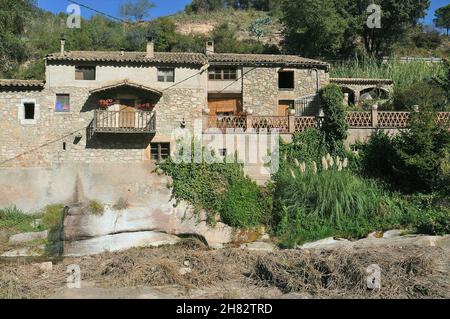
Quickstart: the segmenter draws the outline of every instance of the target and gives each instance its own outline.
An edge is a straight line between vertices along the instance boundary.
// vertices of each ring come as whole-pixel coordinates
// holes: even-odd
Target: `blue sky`
[[[152,17],[157,17],[172,14],[177,12],[183,10],[186,5],[192,1],[190,0],[152,0],[157,5],[152,11]],[[114,16],[119,16],[119,5],[125,1],[123,0],[75,0],[81,3]],[[38,0],[39,7],[55,13],[66,11],[66,7],[70,3],[66,0]],[[434,17],[434,11],[439,8],[445,5],[450,4],[450,0],[431,0],[431,6],[425,21],[426,24],[431,24]],[[89,10],[82,8],[82,14],[84,17],[88,17],[94,13]]]

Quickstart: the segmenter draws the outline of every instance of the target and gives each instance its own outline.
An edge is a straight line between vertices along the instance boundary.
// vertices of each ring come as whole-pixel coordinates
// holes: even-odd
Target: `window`
[[[40,116],[40,107],[36,102],[36,100],[32,99],[23,99],[20,104],[17,105],[18,109],[18,118],[21,124],[24,125],[33,125],[37,124],[37,122]]]
[[[224,157],[227,156],[227,149],[225,148],[220,149],[218,151],[220,156]]]
[[[70,96],[67,94],[57,94],[56,97],[55,112],[70,112]]]
[[[95,80],[96,78],[96,70],[95,66],[76,66],[75,69],[75,80]]]
[[[35,104],[33,103],[24,103],[24,119],[27,120],[34,120],[35,118]]]
[[[209,70],[209,79],[212,80],[237,80],[237,69],[229,68],[214,68]]]
[[[278,73],[279,77],[279,89],[294,89],[294,72],[292,71],[281,71]]]
[[[168,158],[170,155],[170,143],[151,143],[151,158],[156,161],[161,161]]]
[[[158,69],[158,82],[174,82],[175,78],[174,69],[172,68],[166,68],[164,69]]]

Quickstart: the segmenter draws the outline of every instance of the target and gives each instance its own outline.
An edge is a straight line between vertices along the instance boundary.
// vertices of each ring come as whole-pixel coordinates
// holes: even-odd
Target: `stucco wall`
[[[112,205],[121,197],[126,199],[134,205],[140,205],[160,211],[170,209],[169,199],[171,191],[167,187],[168,177],[153,174],[154,166],[150,164],[116,164],[106,163],[102,164],[67,164],[55,165],[50,168],[0,168],[0,209],[14,205],[26,212],[35,212],[47,205],[59,203],[68,204],[82,200],[96,199],[103,203]]]

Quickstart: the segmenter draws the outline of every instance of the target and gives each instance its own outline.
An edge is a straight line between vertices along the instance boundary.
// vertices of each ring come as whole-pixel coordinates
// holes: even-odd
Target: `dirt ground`
[[[52,271],[41,270],[37,261],[16,260],[0,263],[0,298],[450,298],[449,272],[450,266],[448,251],[438,247],[382,247],[371,249],[317,251],[311,250],[283,250],[271,252],[255,251],[236,248],[212,250],[197,240],[188,239],[177,245],[157,248],[136,248],[128,251],[76,258],[66,258],[54,262]],[[71,264],[79,265],[81,272],[81,289],[69,289],[66,285],[66,267]],[[366,267],[375,263],[381,267],[381,289],[368,290]]]

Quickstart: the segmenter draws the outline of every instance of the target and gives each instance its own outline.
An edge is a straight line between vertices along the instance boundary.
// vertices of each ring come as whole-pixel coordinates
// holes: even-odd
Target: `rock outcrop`
[[[117,210],[107,207],[102,215],[91,214],[81,205],[75,205],[70,208],[65,216],[63,229],[64,255],[75,256],[94,254],[110,251],[124,250],[132,247],[155,246],[177,243],[180,236],[193,235],[203,238],[210,246],[217,247],[232,241],[233,231],[231,227],[219,222],[213,227],[207,224],[205,214],[196,214],[185,204],[181,204],[176,207],[171,202],[158,208],[140,207],[132,207],[121,210]]]

